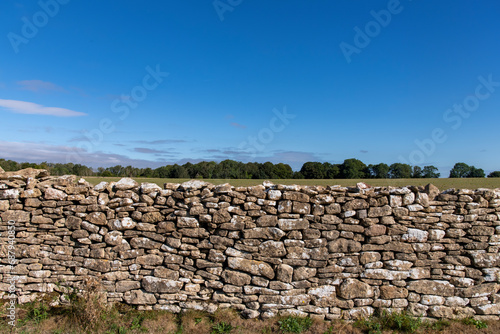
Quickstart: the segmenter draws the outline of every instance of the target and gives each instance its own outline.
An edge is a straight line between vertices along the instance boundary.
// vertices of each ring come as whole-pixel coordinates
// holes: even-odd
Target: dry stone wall
[[[23,175],[11,174],[0,182],[1,249],[0,270],[0,294],[8,299],[9,287],[8,278],[17,274],[16,291],[20,303],[29,301],[44,293],[63,292],[67,286],[78,287],[89,277],[98,278],[109,302],[122,302],[138,306],[142,309],[160,309],[178,312],[188,309],[198,309],[213,312],[219,307],[233,307],[247,317],[271,317],[278,314],[297,314],[329,319],[365,317],[378,309],[407,310],[424,317],[445,318],[477,317],[485,319],[498,319],[500,312],[500,189],[452,190],[441,192],[435,187],[371,188],[361,183],[358,187],[276,185],[266,182],[260,186],[236,187],[226,184],[217,186],[199,181],[165,185],[163,189],[152,183],[140,184],[129,178],[94,186],[73,176],[53,177],[34,172]],[[10,263],[9,245],[14,245],[15,261]],[[15,234],[9,234],[10,225],[15,225]]]

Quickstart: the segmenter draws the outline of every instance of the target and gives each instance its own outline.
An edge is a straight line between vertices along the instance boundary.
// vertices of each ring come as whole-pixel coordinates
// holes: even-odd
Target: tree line
[[[435,166],[413,166],[402,163],[394,163],[390,165],[383,163],[366,165],[361,160],[354,159],[347,159],[341,164],[333,164],[326,162],[305,162],[299,171],[293,171],[289,164],[280,163],[274,164],[270,162],[261,163],[255,162],[244,163],[232,160],[225,160],[220,162],[204,161],[193,164],[189,162],[182,165],[175,164],[159,167],[155,169],[149,168],[138,168],[131,166],[125,166],[118,165],[106,168],[100,167],[96,169],[80,164],[66,163],[67,164],[43,162],[39,164],[26,162],[20,163],[12,160],[0,159],[0,166],[6,171],[14,171],[25,168],[47,169],[51,174],[57,176],[71,174],[82,176],[166,178],[221,179],[355,179],[416,178],[439,178],[440,174]],[[485,177],[485,172],[481,169],[461,162],[455,164],[450,173],[449,178],[460,178]],[[500,171],[489,173],[488,177],[500,177]]]

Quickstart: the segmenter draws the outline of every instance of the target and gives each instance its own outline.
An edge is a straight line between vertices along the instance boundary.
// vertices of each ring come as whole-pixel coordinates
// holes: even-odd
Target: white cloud
[[[61,117],[72,117],[83,116],[87,115],[86,113],[75,111],[69,109],[54,107],[47,107],[34,103],[22,101],[14,100],[10,100],[0,99],[0,107],[6,108],[8,110],[15,113],[26,114],[47,115]]]
[[[70,162],[96,168],[114,166],[119,164],[125,166],[130,165],[140,168],[150,167],[154,168],[165,165],[171,162],[146,160],[138,159],[132,159],[124,155],[100,152],[88,152],[82,148],[67,146],[28,142],[16,142],[0,141],[0,158],[8,159],[20,162],[34,162],[39,163],[45,161],[55,163],[68,163]]]
[[[21,86],[21,89],[35,92],[48,91],[56,91],[65,92],[64,88],[61,87],[53,83],[40,80],[24,80],[22,81],[18,81],[17,84]]]

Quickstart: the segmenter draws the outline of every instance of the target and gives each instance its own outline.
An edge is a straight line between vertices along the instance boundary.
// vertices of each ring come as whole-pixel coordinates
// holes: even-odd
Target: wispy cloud
[[[68,146],[28,142],[16,142],[0,141],[0,151],[3,158],[21,162],[35,162],[39,163],[45,161],[57,163],[66,163],[70,162],[83,164],[92,167],[107,167],[117,165],[121,165],[125,166],[129,165],[140,168],[150,167],[154,168],[173,163],[164,159],[147,160],[139,159],[132,159],[124,155],[102,152],[88,152],[80,148]]]
[[[65,92],[65,89],[53,83],[45,81],[39,80],[25,80],[21,81],[18,81],[17,84],[21,86],[21,89],[35,92],[52,91]]]
[[[230,125],[237,128],[246,129],[246,126],[238,123],[236,122],[231,122]]]
[[[132,151],[140,153],[144,153],[148,154],[157,153],[159,154],[168,153],[168,151],[162,150],[151,149],[149,148],[135,147],[137,148],[133,148]]]
[[[360,150],[360,153],[364,153],[364,154],[368,153],[368,150]]]
[[[8,100],[0,99],[0,106],[12,112],[17,113],[24,114],[47,115],[61,117],[72,117],[83,116],[87,115],[86,113],[75,111],[69,109],[54,107],[46,107],[35,103],[15,100]]]
[[[213,160],[218,161],[228,159],[245,162],[259,162],[261,163],[269,161],[275,163],[285,163],[290,165],[295,170],[299,170],[304,163],[310,161],[321,161],[321,158],[315,154],[310,152],[294,151],[280,151],[264,152],[256,156],[251,154],[246,151],[235,148],[225,148],[221,149],[206,149],[197,151],[207,156],[206,158],[201,160],[209,161]]]
[[[187,142],[186,140],[168,139],[163,139],[165,140],[160,140],[148,141],[144,140],[134,141],[135,143],[148,144],[156,145],[161,144],[166,144],[179,143],[183,143]]]

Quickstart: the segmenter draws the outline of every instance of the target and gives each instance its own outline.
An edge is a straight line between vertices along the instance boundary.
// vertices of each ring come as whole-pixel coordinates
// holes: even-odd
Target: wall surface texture
[[[426,317],[445,318],[478,317],[484,319],[498,319],[500,314],[500,189],[456,190],[439,191],[436,187],[368,188],[364,183],[355,188],[335,186],[287,186],[268,183],[251,187],[216,186],[199,181],[165,185],[163,189],[154,184],[140,184],[130,179],[93,186],[73,176],[53,177],[38,174],[16,175],[12,173],[0,181],[1,252],[0,267],[0,294],[7,299],[13,276],[18,276],[15,285],[19,303],[30,301],[41,294],[64,290],[65,286],[81,287],[87,277],[98,279],[110,302],[124,302],[145,309],[162,309],[177,312],[187,309],[200,309],[212,312],[219,307],[233,307],[247,317],[267,317],[289,313],[330,319],[366,316],[378,309],[407,310]]]

